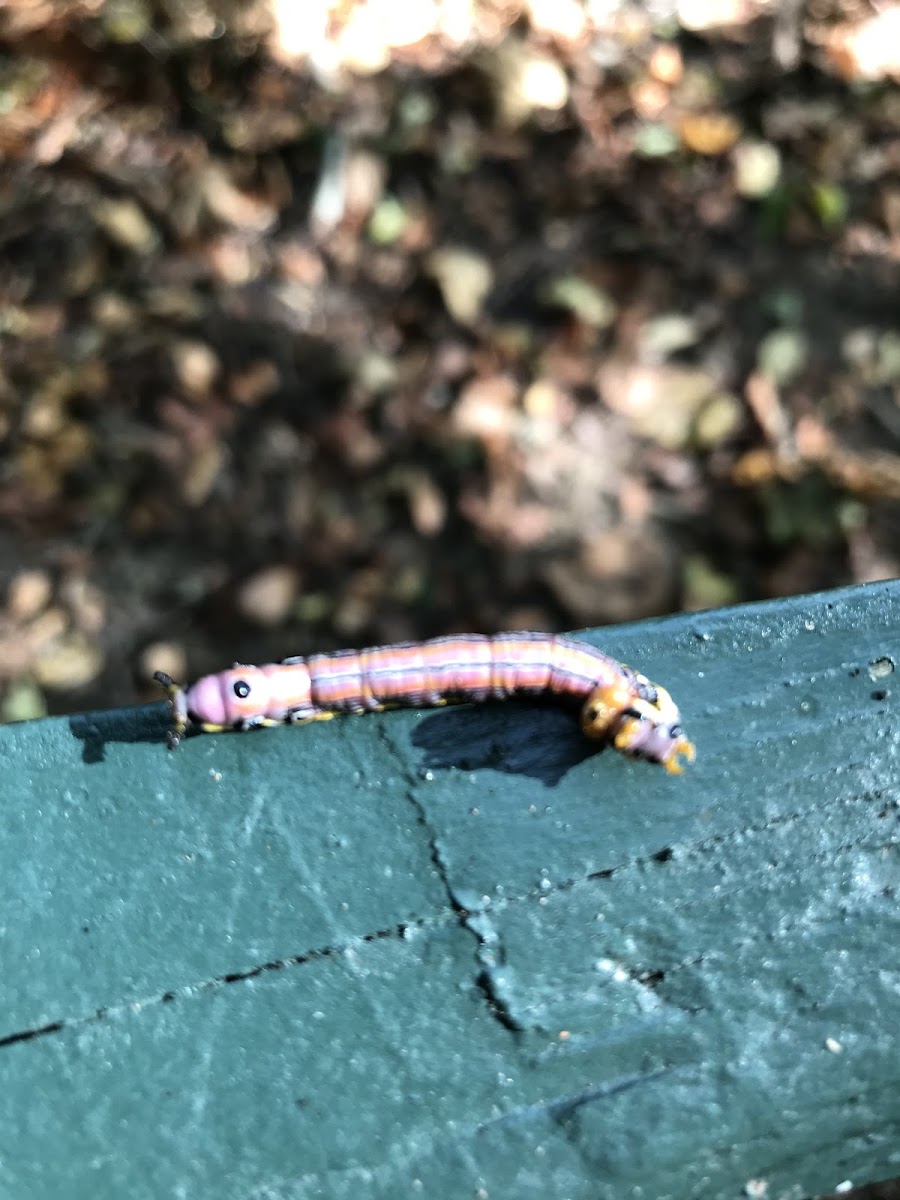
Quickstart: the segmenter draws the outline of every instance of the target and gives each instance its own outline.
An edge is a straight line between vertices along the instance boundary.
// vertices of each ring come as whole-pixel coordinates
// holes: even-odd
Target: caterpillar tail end
[[[672,775],[682,774],[684,769],[683,758],[686,763],[693,762],[696,756],[695,747],[683,733],[678,709],[665,689],[655,686],[639,676],[635,682],[626,679],[596,688],[589,696],[582,711],[581,726],[586,736],[607,741],[619,752],[629,757],[639,758],[662,765]]]
[[[167,736],[167,746],[170,751],[176,749],[186,732],[190,724],[187,712],[185,692],[169,675],[161,671],[156,671],[153,677],[165,691],[169,700],[172,722],[172,727]]]

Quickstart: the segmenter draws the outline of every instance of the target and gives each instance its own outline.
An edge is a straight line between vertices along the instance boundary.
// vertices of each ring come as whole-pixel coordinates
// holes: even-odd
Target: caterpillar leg
[[[288,723],[293,724],[301,725],[318,721],[323,721],[332,719],[340,714],[332,711],[321,711],[313,713],[302,710],[298,710],[295,712],[289,713],[286,719]]]
[[[238,728],[245,731],[257,728],[265,728],[283,724],[283,721],[263,716],[257,716],[245,719],[236,726]],[[231,728],[235,727],[207,725],[202,725],[201,728],[206,732],[224,732]]]

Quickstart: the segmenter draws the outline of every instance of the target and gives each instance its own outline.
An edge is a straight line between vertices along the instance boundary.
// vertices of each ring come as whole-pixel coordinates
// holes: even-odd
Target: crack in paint
[[[445,864],[423,808],[414,794],[409,798],[420,814],[420,820],[431,836],[432,861],[447,891],[449,906],[428,916],[412,916],[395,925],[360,935],[346,943],[318,948],[207,979],[142,1000],[122,1002],[98,1008],[92,1013],[58,1020],[0,1036],[0,1049],[76,1028],[84,1027],[122,1014],[201,995],[231,984],[238,984],[284,969],[341,956],[354,946],[405,937],[410,929],[435,930],[459,923],[478,940],[480,951],[487,947],[496,966],[495,942],[476,927],[488,909],[497,914],[522,903],[545,903],[549,897],[617,878],[631,870],[642,870],[652,864],[659,869],[716,852],[723,845],[750,834],[813,817],[822,820],[823,806],[784,815],[722,833],[672,852],[670,846],[577,878],[558,881],[548,888],[536,888],[495,899],[482,898],[478,907],[466,905],[449,881]],[[520,1033],[525,1027],[510,1013],[508,1004],[497,991],[497,982],[486,965],[475,981],[496,1017],[505,1028]],[[689,958],[660,972],[650,968],[623,968],[635,982],[652,989],[673,974],[714,956],[715,952]],[[878,844],[865,835],[856,840],[804,858],[804,864],[832,862],[837,855],[861,849],[875,851],[896,849],[893,840]],[[883,801],[882,791],[871,791],[851,797],[842,797],[839,803]],[[807,915],[802,920],[806,928],[814,927],[818,922]],[[791,929],[782,925],[781,933]]]
[[[379,725],[378,737],[389,753],[399,764],[407,783],[406,794],[428,839],[430,859],[447,896],[451,910],[456,914],[459,922],[476,940],[476,958],[481,967],[475,978],[475,985],[483,997],[492,1016],[509,1032],[520,1033],[524,1028],[514,1015],[498,984],[495,969],[506,961],[498,934],[492,938],[490,932],[480,927],[480,912],[473,913],[470,907],[464,904],[450,878],[450,870],[441,852],[436,831],[432,828],[425,807],[416,795],[415,783],[406,766],[405,761],[390,738],[384,726]]]

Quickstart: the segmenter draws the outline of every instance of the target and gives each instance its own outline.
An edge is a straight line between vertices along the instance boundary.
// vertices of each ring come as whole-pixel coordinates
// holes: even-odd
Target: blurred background
[[[231,663],[464,630],[569,629],[896,576],[900,545],[900,5],[846,0],[166,0],[4,0],[0,21],[0,718],[8,720],[148,698],[157,667],[181,679]]]

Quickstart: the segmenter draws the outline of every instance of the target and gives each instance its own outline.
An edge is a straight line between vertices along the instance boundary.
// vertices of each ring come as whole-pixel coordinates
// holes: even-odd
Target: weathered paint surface
[[[897,1086],[900,756],[895,675],[900,666],[900,585],[887,585],[587,634],[592,641],[672,686],[699,751],[693,771],[679,780],[587,747],[567,715],[535,705],[400,712],[251,735],[191,738],[176,756],[164,750],[165,706],[0,729],[0,1197],[370,1198],[405,1195],[596,1199],[733,1196],[753,1180],[767,1182],[769,1200],[900,1173],[900,1090]]]

